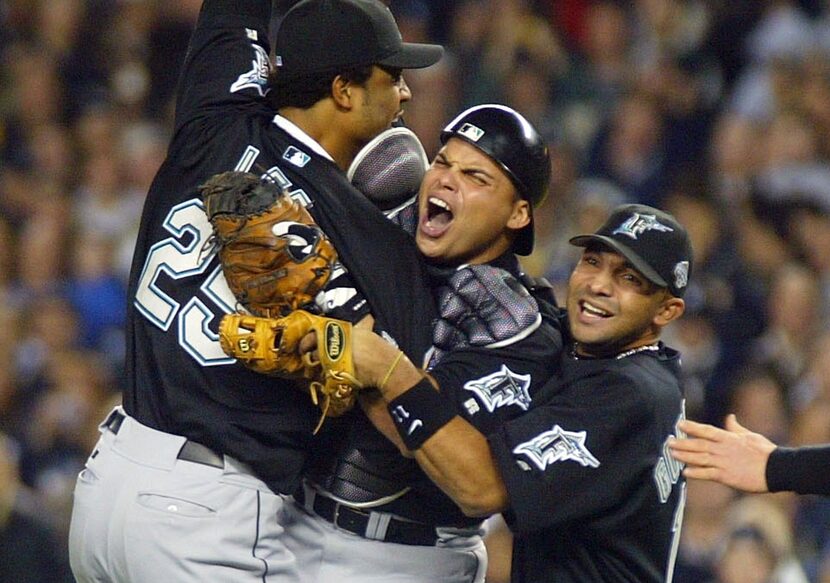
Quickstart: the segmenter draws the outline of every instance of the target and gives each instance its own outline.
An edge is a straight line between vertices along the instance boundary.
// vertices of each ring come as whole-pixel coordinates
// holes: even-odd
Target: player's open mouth
[[[608,318],[612,316],[612,314],[589,303],[583,300],[579,304],[580,309],[581,313],[589,317],[602,318]]]
[[[445,232],[454,219],[454,216],[449,204],[445,201],[435,196],[430,196],[427,201],[426,212],[421,225],[423,231],[430,236],[435,237],[439,236]]]

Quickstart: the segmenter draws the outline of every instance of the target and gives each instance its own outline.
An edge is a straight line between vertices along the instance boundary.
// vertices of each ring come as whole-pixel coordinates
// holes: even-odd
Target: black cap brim
[[[416,69],[428,67],[436,63],[442,58],[444,50],[442,46],[438,45],[417,43],[403,43],[401,49],[389,56],[382,59],[375,64],[394,68],[409,69]]]
[[[592,234],[590,235],[583,235],[574,237],[569,240],[570,244],[581,247],[586,247],[593,243],[599,243],[609,247],[623,256],[644,276],[653,283],[661,287],[668,287],[667,282],[636,253],[632,249],[613,239],[605,236]]]

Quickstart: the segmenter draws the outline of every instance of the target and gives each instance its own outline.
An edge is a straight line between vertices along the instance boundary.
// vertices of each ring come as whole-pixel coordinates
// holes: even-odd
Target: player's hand
[[[760,434],[749,431],[738,422],[734,414],[730,414],[726,419],[725,430],[710,425],[684,420],[679,423],[679,429],[687,434],[686,438],[672,440],[669,444],[673,457],[687,465],[683,472],[687,478],[715,481],[746,492],[767,492],[766,467],[769,456],[776,447],[772,442]]]

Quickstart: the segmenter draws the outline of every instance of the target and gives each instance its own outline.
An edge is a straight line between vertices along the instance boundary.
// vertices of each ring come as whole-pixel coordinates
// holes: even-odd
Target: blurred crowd
[[[688,418],[720,424],[726,412],[736,412],[742,424],[783,444],[830,443],[830,1],[812,0],[390,0],[390,4],[406,40],[444,43],[448,51],[439,66],[406,73],[414,98],[404,118],[434,155],[440,128],[463,107],[482,102],[506,103],[523,112],[550,141],[554,170],[549,199],[536,211],[537,249],[523,264],[532,275],[547,277],[561,293],[576,256],[566,240],[575,233],[593,230],[616,203],[640,202],[666,208],[690,228],[697,265],[687,297],[687,315],[670,329],[665,341],[683,351]],[[123,380],[127,274],[144,195],[165,154],[171,125],[172,93],[201,0],[0,0],[0,331],[0,581],[71,581],[64,547],[75,478],[97,438],[97,424],[119,398]],[[723,486],[692,482],[689,491],[675,583],[830,583],[830,500],[786,495],[740,496]],[[293,1],[275,0],[275,23]]]

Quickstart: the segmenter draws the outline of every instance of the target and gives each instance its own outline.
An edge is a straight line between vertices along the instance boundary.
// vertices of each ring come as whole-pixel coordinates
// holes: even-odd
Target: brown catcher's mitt
[[[337,256],[335,249],[305,208],[274,184],[248,172],[230,171],[213,176],[200,187],[206,213],[213,228],[212,242],[216,247],[227,283],[239,303],[252,313],[266,317],[279,317],[301,307],[308,307],[328,281]]]
[[[224,352],[256,372],[288,378],[302,378],[310,380],[309,392],[314,403],[323,410],[323,417],[338,417],[354,407],[356,390],[362,388],[362,384],[355,378],[351,339],[353,326],[348,322],[311,314],[298,309],[284,317],[275,319],[237,314],[224,315],[219,328],[220,344]],[[311,331],[317,334],[317,350],[300,354],[299,347],[300,341]]]

